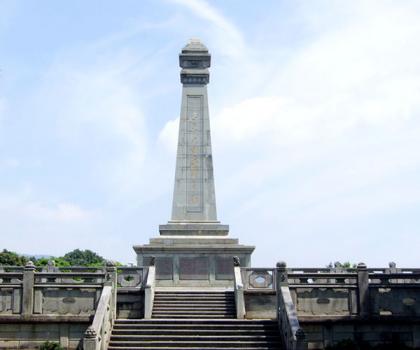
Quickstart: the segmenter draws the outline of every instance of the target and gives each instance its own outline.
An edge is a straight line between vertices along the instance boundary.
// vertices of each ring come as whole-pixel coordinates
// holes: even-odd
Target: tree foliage
[[[64,255],[63,258],[66,261],[72,266],[93,266],[102,265],[105,263],[105,259],[94,252],[90,250],[84,250],[76,249]]]
[[[14,252],[9,251],[5,249],[3,249],[3,250],[0,254],[0,265],[17,266],[21,266],[25,265],[28,260],[27,258],[18,254]]]
[[[45,266],[50,262],[48,261],[53,261],[55,266],[59,267],[76,266],[87,266],[92,267],[101,266],[105,264],[106,260],[101,256],[94,252],[90,250],[84,250],[76,249],[72,251],[67,253],[61,257],[44,257],[40,258],[32,257],[27,257],[4,249],[0,254],[0,265],[17,266],[24,266],[29,260],[33,262],[36,266]]]

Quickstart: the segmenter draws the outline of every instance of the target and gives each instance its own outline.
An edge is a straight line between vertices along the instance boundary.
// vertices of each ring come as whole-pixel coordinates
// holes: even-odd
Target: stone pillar
[[[92,326],[89,326],[87,330],[85,331],[83,341],[83,349],[86,350],[99,350],[99,344],[98,337],[96,332]]]
[[[151,319],[152,317],[153,306],[154,300],[155,278],[155,257],[151,257],[150,264],[148,270],[148,274],[145,288],[144,293],[144,318],[147,319]]]
[[[366,264],[360,262],[357,266],[357,271],[358,293],[359,316],[363,318],[369,317],[370,313],[369,287],[369,273]]]
[[[279,292],[281,286],[288,286],[288,279],[287,270],[287,266],[285,262],[278,262],[276,266],[276,288]]]
[[[112,319],[115,319],[117,314],[117,287],[118,289],[117,282],[117,270],[114,263],[110,261],[108,261],[106,265],[107,281],[109,283],[112,285],[112,311],[113,315]]]
[[[240,261],[239,257],[235,256],[233,257],[234,273],[234,289],[236,309],[237,315],[237,319],[244,319],[246,314],[245,304],[244,297],[244,287],[243,285],[241,272]]]
[[[34,306],[34,285],[35,267],[32,261],[29,261],[24,268],[23,277],[23,281],[22,288],[23,286],[22,297],[22,313],[24,316],[28,316],[32,315]]]

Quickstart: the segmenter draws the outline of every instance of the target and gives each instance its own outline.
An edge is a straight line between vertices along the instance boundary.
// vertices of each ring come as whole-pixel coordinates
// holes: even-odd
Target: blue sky
[[[391,260],[402,266],[419,265],[420,229],[420,5],[419,1],[263,1],[259,2],[186,0],[166,1],[73,1],[69,2],[0,0],[0,247],[22,252],[59,255],[75,248],[89,248],[106,257],[127,263],[136,261],[131,245],[146,243],[170,217],[181,88],[177,54],[190,37],[198,37],[211,49],[212,61],[209,94],[219,220],[231,226],[231,235],[257,247],[252,261],[255,266],[272,266],[281,259],[295,266],[323,266],[334,260],[364,261],[370,266],[384,266]]]

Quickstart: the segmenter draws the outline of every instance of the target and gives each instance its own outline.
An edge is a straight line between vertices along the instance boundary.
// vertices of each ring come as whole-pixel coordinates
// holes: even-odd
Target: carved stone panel
[[[231,257],[216,256],[215,259],[215,276],[216,280],[232,280],[233,278],[233,258]]]
[[[172,280],[173,278],[173,258],[171,257],[157,257],[156,260],[156,279],[159,280]]]
[[[71,288],[67,289],[55,288],[46,288],[42,290],[42,313],[45,314],[68,315],[91,315],[95,313],[96,295],[96,290],[91,288],[75,289]]]
[[[2,288],[0,291],[0,314],[12,314],[13,290],[12,288]]]
[[[351,313],[350,308],[350,300],[349,289],[343,288],[296,288],[297,301],[296,308],[299,315],[348,315]]]
[[[255,288],[255,289],[259,288],[266,289],[271,289],[273,286],[273,278],[272,274],[268,271],[254,271],[250,274],[249,279],[249,284],[251,288]]]
[[[209,262],[208,257],[179,257],[179,274],[180,280],[209,280]]]

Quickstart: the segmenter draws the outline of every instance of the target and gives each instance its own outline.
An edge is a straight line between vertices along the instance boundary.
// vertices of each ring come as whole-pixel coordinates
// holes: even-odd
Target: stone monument
[[[182,98],[173,200],[171,221],[159,227],[160,237],[150,239],[149,244],[134,246],[139,266],[148,266],[154,259],[156,266],[157,286],[231,286],[233,277],[233,257],[238,255],[242,266],[250,266],[250,260],[254,247],[239,244],[237,239],[228,237],[229,226],[221,224],[217,218],[209,114],[208,107],[207,88],[211,58],[207,48],[198,39],[191,39],[179,56],[181,70]]]

